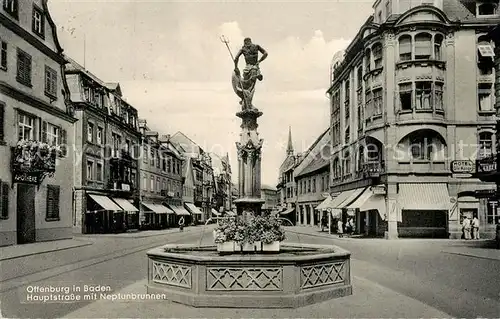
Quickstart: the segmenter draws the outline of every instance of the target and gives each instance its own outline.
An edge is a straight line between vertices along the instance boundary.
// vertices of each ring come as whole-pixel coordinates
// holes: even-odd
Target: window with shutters
[[[32,31],[36,34],[42,38],[44,38],[44,29],[45,23],[44,14],[43,10],[35,5],[33,6],[32,25]]]
[[[5,103],[4,105],[1,101],[0,104],[0,145],[4,144],[5,124]]]
[[[51,185],[47,185],[47,200],[46,217],[46,221],[56,221],[60,219],[59,210],[60,212],[60,188],[59,186]]]
[[[32,60],[31,56],[27,53],[18,48],[17,51],[17,76],[16,78],[18,82],[24,85],[31,87],[31,70],[32,72],[31,66]]]
[[[45,66],[45,94],[53,99],[57,99],[57,72],[53,69],[47,66]]]
[[[0,219],[8,219],[9,217],[9,193],[10,187],[8,183],[0,181]]]
[[[2,70],[6,71],[8,66],[7,59],[7,42],[1,41],[0,42],[0,70]]]
[[[19,7],[18,0],[3,0],[3,9],[10,15],[16,19],[18,19],[18,11]]]

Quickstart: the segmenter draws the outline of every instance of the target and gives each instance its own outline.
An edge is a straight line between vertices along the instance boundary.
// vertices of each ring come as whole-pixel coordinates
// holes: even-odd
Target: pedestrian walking
[[[337,223],[337,232],[340,238],[344,237],[343,236],[343,223],[341,219],[339,219]]]
[[[179,220],[179,228],[180,232],[183,232],[183,230],[185,222],[183,215]]]
[[[477,240],[480,239],[479,236],[479,221],[477,217],[478,216],[475,216],[472,221],[472,238]]]
[[[354,234],[355,228],[354,221],[352,217],[348,220],[348,231],[351,236]]]
[[[470,221],[467,216],[463,219],[462,225],[464,237],[464,239],[469,240],[471,239],[471,225]]]
[[[321,219],[321,230],[323,233],[324,229],[325,228],[327,227],[327,219],[326,215],[323,215]]]

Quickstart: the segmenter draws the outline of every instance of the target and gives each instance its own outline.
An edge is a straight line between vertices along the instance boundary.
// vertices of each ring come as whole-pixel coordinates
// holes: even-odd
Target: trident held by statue
[[[242,91],[242,100],[244,104],[244,108],[248,108],[247,100],[245,95],[243,83],[240,75],[239,74],[235,74],[238,76],[239,83]],[[221,42],[225,44],[227,48],[233,62],[235,60],[231,50],[229,46],[229,42],[223,34],[220,38]]]

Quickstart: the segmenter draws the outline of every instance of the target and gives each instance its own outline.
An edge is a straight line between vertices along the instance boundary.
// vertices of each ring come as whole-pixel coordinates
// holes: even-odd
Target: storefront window
[[[496,224],[498,217],[499,219],[498,208],[498,202],[496,201],[488,201],[487,206],[487,223],[490,224]]]

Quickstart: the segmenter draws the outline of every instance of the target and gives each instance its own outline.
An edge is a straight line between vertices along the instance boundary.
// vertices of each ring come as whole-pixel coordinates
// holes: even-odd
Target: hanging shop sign
[[[493,173],[497,171],[496,155],[487,158],[476,160],[476,169],[477,173],[482,173],[484,174],[489,173]]]
[[[51,146],[45,143],[41,143],[36,141],[20,141],[16,146],[11,148],[11,161],[12,183],[22,183],[39,185],[43,182],[44,178],[48,176],[52,177],[55,172],[56,158],[60,151],[57,147]]]
[[[475,173],[476,169],[476,168],[473,162],[469,160],[455,160],[451,162],[451,172],[454,173],[470,174]]]

